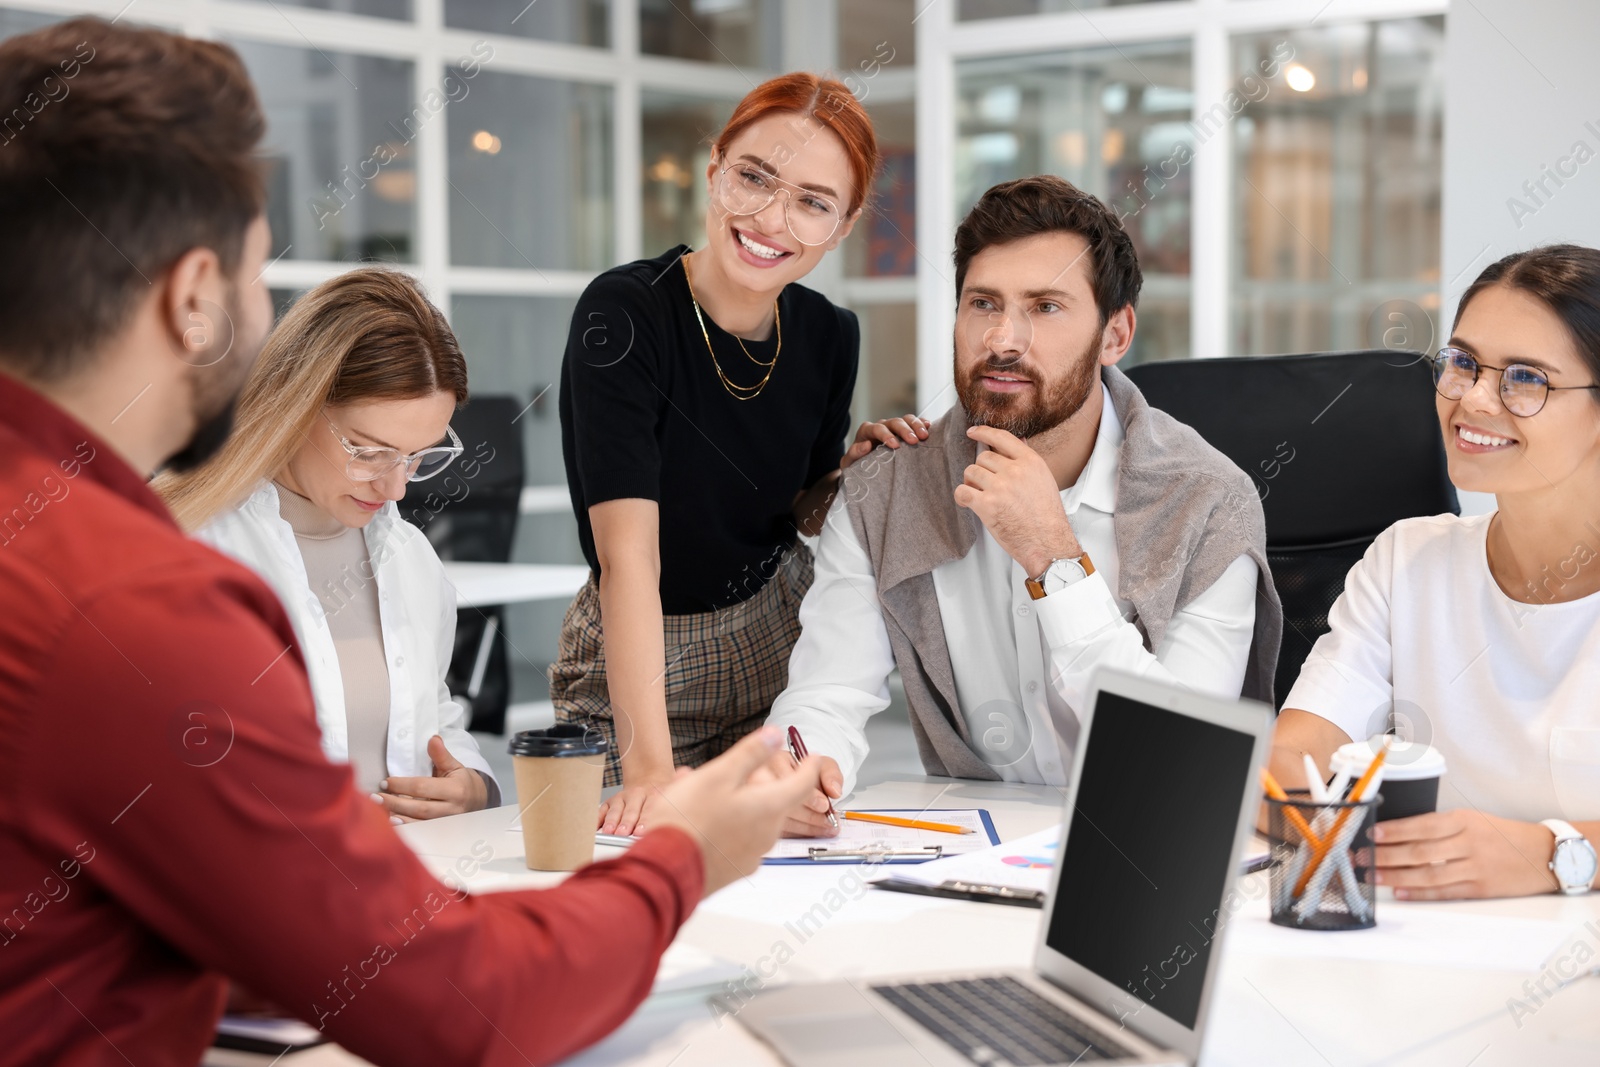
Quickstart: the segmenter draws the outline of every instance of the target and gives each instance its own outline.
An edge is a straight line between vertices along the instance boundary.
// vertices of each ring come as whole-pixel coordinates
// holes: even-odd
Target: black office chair
[[[1263,500],[1268,560],[1284,611],[1284,632],[1273,689],[1280,707],[1318,637],[1329,630],[1328,612],[1343,590],[1346,574],[1380,532],[1403,517],[1459,512],[1459,501],[1448,476],[1427,356],[1416,352],[1373,350],[1346,353],[1177,360],[1142,364],[1127,371],[1150,403],[1193,427],[1207,441],[1251,475]]]
[[[451,422],[465,449],[453,466],[433,479],[416,484],[401,505],[401,514],[424,531],[442,560],[507,563],[512,556],[524,479],[523,435],[517,419],[524,406],[518,397],[506,395],[475,395],[455,415]],[[447,680],[450,691],[468,707],[471,730],[503,733],[511,689],[503,607],[466,608],[459,611],[453,657]]]

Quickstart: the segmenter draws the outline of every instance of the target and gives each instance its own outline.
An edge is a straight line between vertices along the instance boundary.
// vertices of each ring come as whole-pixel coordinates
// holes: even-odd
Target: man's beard
[[[1004,430],[1024,440],[1038,436],[1064,423],[1082,408],[1098,378],[1098,362],[1095,356],[1101,345],[1101,337],[1096,335],[1060,380],[1046,382],[1035,367],[1021,359],[1003,360],[992,354],[983,362],[975,365],[963,376],[958,373],[957,393],[970,425],[984,425]],[[1032,386],[1031,390],[1015,394],[992,392],[980,381],[986,374],[1009,374],[1027,378]],[[1026,399],[1029,391],[1034,395],[1030,404]]]
[[[236,397],[227,400],[224,408],[201,423],[187,445],[167,460],[166,469],[178,473],[183,473],[199,467],[221,450],[232,432],[236,401]]]
[[[191,373],[195,375],[194,416],[198,426],[187,444],[168,458],[164,468],[181,474],[199,467],[221,450],[232,432],[237,401],[252,368],[264,338],[258,339],[252,351],[241,350],[234,325],[240,319],[237,295],[230,293],[225,314],[228,333],[224,354],[212,362],[193,366]]]

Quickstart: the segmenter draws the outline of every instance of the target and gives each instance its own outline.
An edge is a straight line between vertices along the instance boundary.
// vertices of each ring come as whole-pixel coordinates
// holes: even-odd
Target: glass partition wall
[[[532,562],[579,561],[560,460],[554,383],[575,298],[599,270],[702,237],[709,141],[739,97],[783,69],[835,70],[873,115],[885,161],[868,209],[843,247],[805,281],[861,316],[862,356],[855,417],[940,412],[950,404],[951,238],[957,219],[988,184],[1044,169],[1069,177],[1123,211],[1147,274],[1133,360],[1392,344],[1425,347],[1438,309],[1439,116],[1444,0],[807,0],[141,0],[121,17],[231,42],[249,65],[270,120],[265,150],[275,245],[266,275],[280,313],[308,288],[364,260],[414,272],[459,329],[475,389],[520,397],[530,483],[516,558]],[[512,612],[519,701],[540,697],[563,606],[542,604]],[[0,0],[0,38],[85,11],[118,17],[127,0]]]
[[[1162,41],[1077,50],[1069,56],[1053,53],[970,59],[959,64],[955,173],[957,215],[963,215],[989,186],[1035,172],[1056,174],[1102,197],[1119,212],[1136,248],[1145,280],[1131,361],[1188,354],[1190,335],[1190,228],[1191,184],[1187,171],[1174,165],[1166,178],[1162,166],[1192,150],[1194,139],[1188,125],[1193,106],[1191,49],[1189,41]]]
[[[740,98],[766,78],[787,69],[835,70],[872,111],[893,161],[876,193],[885,217],[868,212],[856,233],[805,282],[856,309],[864,325],[859,417],[911,411],[915,403],[915,325],[913,0],[137,0],[0,0],[0,39],[87,12],[226,41],[241,52],[269,118],[264,152],[274,245],[265,277],[280,315],[307,289],[361,262],[380,262],[416,274],[455,327],[468,360],[473,393],[518,397],[528,479],[515,558],[528,563],[582,563],[561,458],[556,385],[572,309],[584,287],[600,270],[683,243],[702,244],[710,141]],[[515,606],[508,617],[515,701],[541,700],[565,603]]]
[[[1057,173],[1100,197],[1120,213],[1137,247],[1146,279],[1130,361],[1380,347],[1424,348],[1436,337],[1439,300],[1441,123],[1445,0],[1355,0],[1265,3],[1258,0],[932,0],[918,20],[919,149],[929,164],[920,172],[918,245],[929,268],[919,278],[918,401],[936,413],[948,405],[954,296],[949,266],[954,226],[979,195],[994,183],[1038,172]]]

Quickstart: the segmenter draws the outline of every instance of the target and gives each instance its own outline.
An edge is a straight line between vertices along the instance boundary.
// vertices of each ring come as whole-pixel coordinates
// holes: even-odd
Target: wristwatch
[[[1032,599],[1041,599],[1050,594],[1096,573],[1089,554],[1085,552],[1076,557],[1053,559],[1041,575],[1026,579],[1025,585]]]
[[[1600,864],[1595,848],[1578,830],[1569,823],[1558,819],[1546,819],[1540,823],[1555,834],[1555,844],[1549,868],[1556,876],[1562,892],[1569,895],[1583,894],[1590,890]]]

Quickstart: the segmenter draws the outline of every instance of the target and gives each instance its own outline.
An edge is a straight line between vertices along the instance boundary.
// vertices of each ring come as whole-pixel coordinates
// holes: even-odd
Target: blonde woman
[[[219,454],[194,472],[160,478],[156,485],[185,529],[256,570],[272,586],[290,616],[310,678],[326,755],[351,765],[357,781],[400,822],[458,813],[499,803],[499,789],[444,681],[453,645],[457,602],[428,539],[400,517],[397,507],[410,482],[431,478],[447,468],[463,450],[448,421],[467,395],[466,363],[449,326],[411,278],[396,271],[363,267],[326,282],[301,298],[269,337],[238,403],[235,431]]]

